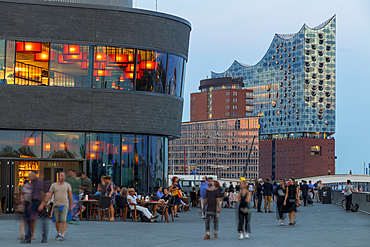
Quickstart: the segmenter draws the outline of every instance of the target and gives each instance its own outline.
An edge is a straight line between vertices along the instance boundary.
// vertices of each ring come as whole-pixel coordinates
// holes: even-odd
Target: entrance
[[[83,165],[83,161],[46,161],[24,160],[0,160],[0,196],[1,200],[0,207],[0,212],[13,213],[16,211],[17,206],[20,202],[20,191],[26,180],[28,180],[28,176],[31,172],[35,173],[38,178],[44,180],[46,187],[59,180],[59,172],[66,172],[71,169],[82,173]]]

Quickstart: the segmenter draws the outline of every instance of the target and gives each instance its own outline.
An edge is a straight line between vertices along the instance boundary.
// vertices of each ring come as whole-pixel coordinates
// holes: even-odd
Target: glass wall
[[[123,135],[122,138],[122,186],[134,188],[138,191],[146,191],[148,187],[147,182],[147,167],[148,145],[148,136],[140,135]]]
[[[5,40],[0,40],[0,84],[4,84],[5,68]]]
[[[51,43],[50,64],[50,79],[49,86],[74,87],[91,87],[91,70],[92,70],[91,66],[92,46],[87,45],[65,44],[61,44]]]
[[[183,85],[185,60],[179,56],[151,50],[138,50],[134,48],[59,43],[0,40],[0,83],[23,85],[45,86],[77,87],[98,88],[122,90],[134,90],[168,94],[181,96]]]
[[[41,158],[41,136],[42,136],[41,132],[23,131],[0,131],[0,157],[6,157],[29,158]]]
[[[167,53],[161,53],[153,51],[147,50],[138,50],[137,60],[136,81],[136,91],[145,91],[161,93],[165,93],[166,83],[167,59]]]
[[[43,139],[43,158],[52,158],[75,159],[81,159],[85,158],[85,133],[76,133],[54,132],[44,132]]]
[[[28,164],[17,167],[20,172],[19,176],[26,178],[30,169],[34,166],[33,170],[39,170],[39,163],[45,161],[33,160],[40,158],[47,159],[48,162],[56,162],[51,170],[43,171],[51,174],[50,177],[61,171],[65,171],[69,169],[76,169],[76,164],[84,170],[87,175],[93,182],[94,189],[96,189],[101,176],[111,175],[114,185],[134,188],[139,192],[155,191],[158,186],[167,186],[168,160],[168,139],[164,137],[145,135],[131,135],[107,133],[85,133],[63,132],[5,131],[0,131],[0,157],[5,157],[10,159],[17,158],[23,161],[19,164]],[[82,165],[84,159],[87,165]],[[79,167],[78,171],[82,171]],[[69,165],[64,166],[64,163]]]
[[[151,136],[149,138],[149,159],[148,163],[149,167],[149,191],[151,187],[153,192],[154,192],[157,187],[162,186],[163,186],[163,182],[164,176],[163,177],[164,167],[163,147],[164,149],[163,137]]]
[[[184,59],[174,55],[170,54],[168,56],[168,61],[167,78],[166,82],[167,88],[166,87],[167,92],[165,93],[173,95],[178,95],[178,97],[181,93],[181,87],[183,72],[183,67]]]
[[[133,90],[134,86],[135,60],[135,49],[128,49],[120,47],[100,46],[95,46],[94,69],[94,74],[93,88],[106,88],[124,90]]]
[[[120,186],[121,184],[121,172],[119,168],[120,163],[120,134],[113,134],[91,133],[86,134],[86,155],[87,171],[88,177],[94,181],[93,187],[97,187],[97,183],[100,182],[101,175],[102,176],[110,175],[115,185]]]

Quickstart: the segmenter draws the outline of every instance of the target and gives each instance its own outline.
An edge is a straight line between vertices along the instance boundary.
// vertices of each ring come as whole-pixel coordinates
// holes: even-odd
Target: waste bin
[[[322,204],[331,204],[331,188],[329,187],[322,187]]]

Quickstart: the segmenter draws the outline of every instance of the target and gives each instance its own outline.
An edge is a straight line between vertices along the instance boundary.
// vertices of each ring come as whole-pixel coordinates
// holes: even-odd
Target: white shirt
[[[134,194],[133,196],[129,195],[128,194],[127,199],[129,204],[133,203],[131,204],[137,204],[137,198]],[[134,206],[132,205],[130,205],[130,209],[134,209]]]
[[[253,192],[254,189],[252,184],[249,184],[248,189],[250,192]]]

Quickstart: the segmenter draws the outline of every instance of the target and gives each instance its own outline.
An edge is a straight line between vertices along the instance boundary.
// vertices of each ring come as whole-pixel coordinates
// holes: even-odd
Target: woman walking
[[[250,223],[251,216],[252,210],[250,206],[249,207],[249,203],[252,199],[252,191],[249,190],[247,183],[244,180],[241,184],[241,190],[239,193],[238,197],[238,201],[240,202],[238,210],[239,219],[238,230],[240,234],[239,237],[240,241],[241,240],[245,238],[249,238],[249,233],[251,232]],[[243,228],[244,222],[245,220],[245,226],[243,230]]]
[[[352,198],[353,188],[351,184],[351,181],[349,180],[347,180],[347,185],[346,185],[344,190],[345,194],[346,204],[346,212],[351,212]]]
[[[294,178],[290,178],[289,181],[289,185],[286,189],[286,193],[283,206],[286,206],[287,210],[289,214],[289,217],[290,223],[288,224],[294,226],[295,224],[295,218],[296,206],[296,202],[300,203],[299,196],[299,192],[298,188],[295,184],[295,182]]]
[[[105,179],[105,184],[107,185],[106,190],[106,192],[107,196],[111,197],[110,207],[108,209],[108,217],[109,221],[114,221],[114,214],[115,196],[115,186],[113,182],[111,182],[111,176],[105,176],[104,181]]]
[[[284,224],[284,220],[285,216],[284,215],[285,211],[284,200],[285,202],[286,190],[286,183],[285,179],[281,179],[280,182],[280,184],[276,187],[275,192],[275,196],[274,203],[276,203],[277,208],[276,213],[277,211],[277,217],[279,221],[279,223],[282,227]]]
[[[171,191],[173,198],[174,196],[174,217],[178,217],[178,216],[177,212],[179,207],[181,204],[181,199],[180,201],[181,193],[181,187],[179,183],[178,182],[178,177],[174,176],[172,179],[172,183],[173,182],[170,188],[170,193]]]

